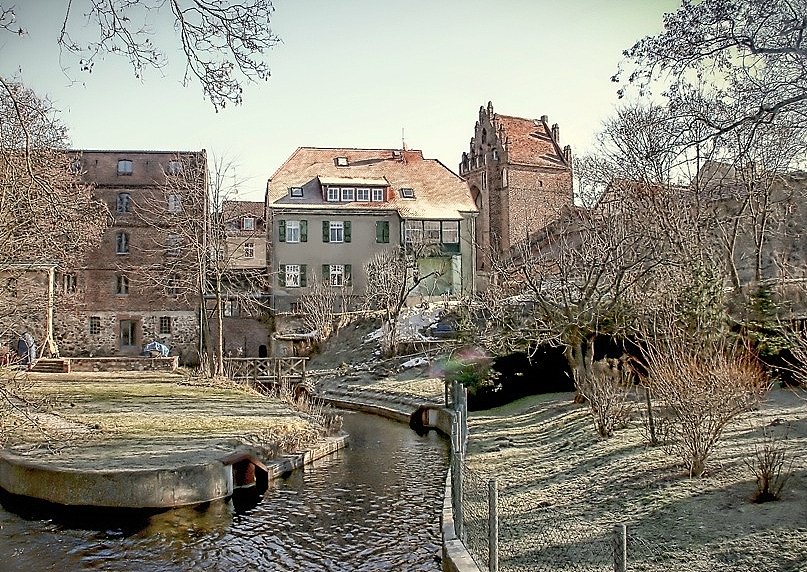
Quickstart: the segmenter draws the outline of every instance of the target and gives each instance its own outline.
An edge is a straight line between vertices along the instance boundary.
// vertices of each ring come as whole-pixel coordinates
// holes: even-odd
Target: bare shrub
[[[754,445],[754,454],[745,459],[746,466],[750,469],[755,478],[757,491],[752,500],[756,503],[761,503],[779,500],[781,496],[781,492],[792,473],[792,458],[788,460],[788,452],[785,443],[787,433],[783,436],[777,435],[769,428],[764,428],[762,440]]]
[[[298,391],[298,386],[288,381],[284,381],[274,387],[270,395],[278,399],[306,416],[317,428],[320,432],[319,436],[336,434],[342,429],[343,417],[337,414],[328,404],[307,392]]]
[[[632,383],[629,372],[622,371],[606,360],[601,360],[593,364],[590,373],[584,376],[576,375],[576,383],[579,394],[585,398],[594,421],[595,428],[601,437],[610,437],[614,431],[625,427],[629,424],[631,412],[633,407],[630,398]]]
[[[648,379],[654,393],[671,411],[671,450],[688,467],[690,476],[703,476],[707,461],[728,423],[740,414],[753,408],[770,386],[761,366],[744,347],[727,348],[720,342],[697,344],[679,338],[647,351]]]

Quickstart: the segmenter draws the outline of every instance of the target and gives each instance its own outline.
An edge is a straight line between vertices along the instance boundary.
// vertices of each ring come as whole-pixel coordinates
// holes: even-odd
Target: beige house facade
[[[315,280],[339,289],[341,310],[359,306],[367,288],[365,264],[377,253],[388,249],[414,251],[414,245],[430,244],[429,255],[414,257],[418,272],[424,275],[435,272],[414,295],[420,297],[459,296],[474,289],[474,227],[477,210],[464,181],[438,161],[424,158],[421,151],[390,149],[320,148],[298,148],[267,183],[266,201],[269,224],[273,307],[280,313],[297,311],[299,297],[308,291]]]

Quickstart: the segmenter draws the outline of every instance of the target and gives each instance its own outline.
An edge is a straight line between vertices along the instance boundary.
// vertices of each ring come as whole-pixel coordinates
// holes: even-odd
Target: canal
[[[37,512],[22,516],[0,506],[0,569],[8,572],[53,571],[230,571],[234,570],[289,571],[373,571],[382,570],[439,571],[440,537],[439,518],[448,460],[448,441],[433,432],[421,438],[405,425],[370,415],[345,412],[344,429],[351,435],[349,447],[275,482],[259,501],[237,509],[232,502],[218,502],[202,507],[177,509],[152,515],[134,512],[124,515],[64,513],[59,515]]]

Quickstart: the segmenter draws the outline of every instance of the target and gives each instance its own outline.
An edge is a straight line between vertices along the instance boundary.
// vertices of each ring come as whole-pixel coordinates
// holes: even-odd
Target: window
[[[334,158],[335,165],[341,167],[345,167],[349,166],[348,158],[343,156],[339,157]]]
[[[244,250],[244,258],[249,259],[253,259],[255,252],[255,244],[251,242],[245,243],[243,248]]]
[[[440,242],[441,234],[441,226],[439,221],[424,221],[423,225],[424,227],[424,237],[426,242],[435,243]]]
[[[133,170],[133,165],[131,160],[119,159],[117,165],[117,173],[119,176],[124,175],[131,175]]]
[[[116,295],[124,296],[129,294],[129,280],[126,276],[122,275],[116,275],[116,282],[115,291]]]
[[[280,242],[296,243],[301,242],[307,242],[307,221],[305,220],[300,221],[292,220],[289,221],[279,220],[279,238]]]
[[[161,316],[159,319],[159,334],[165,334],[170,335],[172,330],[171,325],[172,327],[172,318],[169,316]]]
[[[120,320],[120,348],[130,348],[136,346],[136,328],[137,322],[133,320]]]
[[[118,193],[116,201],[116,212],[121,213],[129,213],[131,205],[131,195],[128,193]]]
[[[226,300],[224,304],[224,315],[228,317],[239,317],[240,313],[239,305],[237,300]]]
[[[178,296],[180,291],[179,284],[179,276],[175,274],[169,277],[167,281],[166,290],[167,295],[174,297]]]
[[[341,201],[353,201],[355,196],[355,188],[341,188]]]
[[[486,189],[487,187],[487,173],[488,172],[484,171],[481,174],[481,185],[482,189]]]
[[[183,170],[183,166],[181,161],[177,160],[170,160],[167,165],[167,174],[172,175],[177,175],[181,174]]]
[[[63,277],[63,289],[64,293],[71,294],[76,293],[77,289],[77,279],[76,275],[72,274],[65,274]]]
[[[301,270],[300,265],[296,264],[291,264],[289,265],[285,265],[283,272],[285,280],[285,286],[288,287],[293,288],[301,286]]]
[[[255,231],[255,217],[243,217],[242,222],[242,230],[247,231]]]
[[[411,188],[401,188],[401,196],[404,198],[414,198],[414,190]]]
[[[181,240],[179,235],[175,234],[168,234],[166,242],[166,254],[169,256],[176,256],[180,255],[180,250]]]
[[[322,241],[326,243],[329,242],[335,242],[339,243],[343,242],[347,243],[351,242],[351,221],[322,221]]]
[[[458,221],[443,221],[442,226],[442,242],[444,243],[455,244],[459,243],[459,225]]]
[[[129,237],[127,233],[123,232],[117,232],[116,235],[116,254],[127,254],[130,252]]]
[[[384,200],[384,192],[383,194],[384,189],[382,188],[374,188],[371,190],[372,196],[372,201],[375,202],[383,202]]]
[[[82,170],[82,163],[80,158],[77,158],[72,161],[70,169],[71,174],[80,174]]]
[[[209,247],[209,257],[211,261],[219,261],[224,260],[225,256],[224,249],[223,247]]]
[[[290,196],[293,197],[303,197],[303,188],[301,187],[291,187],[290,190]]]
[[[356,191],[356,200],[360,202],[369,202],[370,198],[370,193],[369,189],[365,188],[357,188]]]
[[[502,187],[507,187],[508,185],[508,171],[506,168],[502,170]]]
[[[351,284],[351,265],[344,265],[338,264],[336,265],[326,264],[322,266],[322,276],[325,283],[335,287],[350,286]]]
[[[100,317],[96,316],[90,316],[89,321],[88,330],[90,335],[99,335],[101,332],[101,321]]]
[[[335,286],[343,286],[344,282],[344,269],[343,265],[329,265],[329,281],[330,285]]]
[[[303,310],[302,303],[298,301],[295,301],[290,303],[290,312],[294,314],[298,314],[302,313]]]
[[[405,223],[405,233],[404,237],[406,242],[409,243],[420,244],[423,240],[423,221],[411,220],[407,220]]]
[[[327,187],[327,200],[332,202],[339,201],[340,193],[340,187]]]
[[[498,149],[494,148],[492,151],[492,158],[497,161],[499,160],[499,154]]]
[[[389,243],[389,221],[376,221],[376,243]]]
[[[182,211],[182,196],[178,194],[170,194],[168,197],[168,212],[177,213]]]

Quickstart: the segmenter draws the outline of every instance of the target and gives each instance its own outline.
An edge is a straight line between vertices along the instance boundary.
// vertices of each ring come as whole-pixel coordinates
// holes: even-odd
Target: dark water
[[[427,437],[419,437],[406,426],[366,414],[345,413],[345,429],[351,434],[350,447],[278,481],[255,506],[236,510],[231,502],[220,502],[194,509],[179,509],[153,515],[130,514],[123,520],[108,515],[38,514],[25,518],[0,507],[0,572],[101,570],[106,571],[235,571],[239,570],[346,571],[394,570],[415,571],[439,571],[439,519],[448,455],[448,442],[432,432]]]

